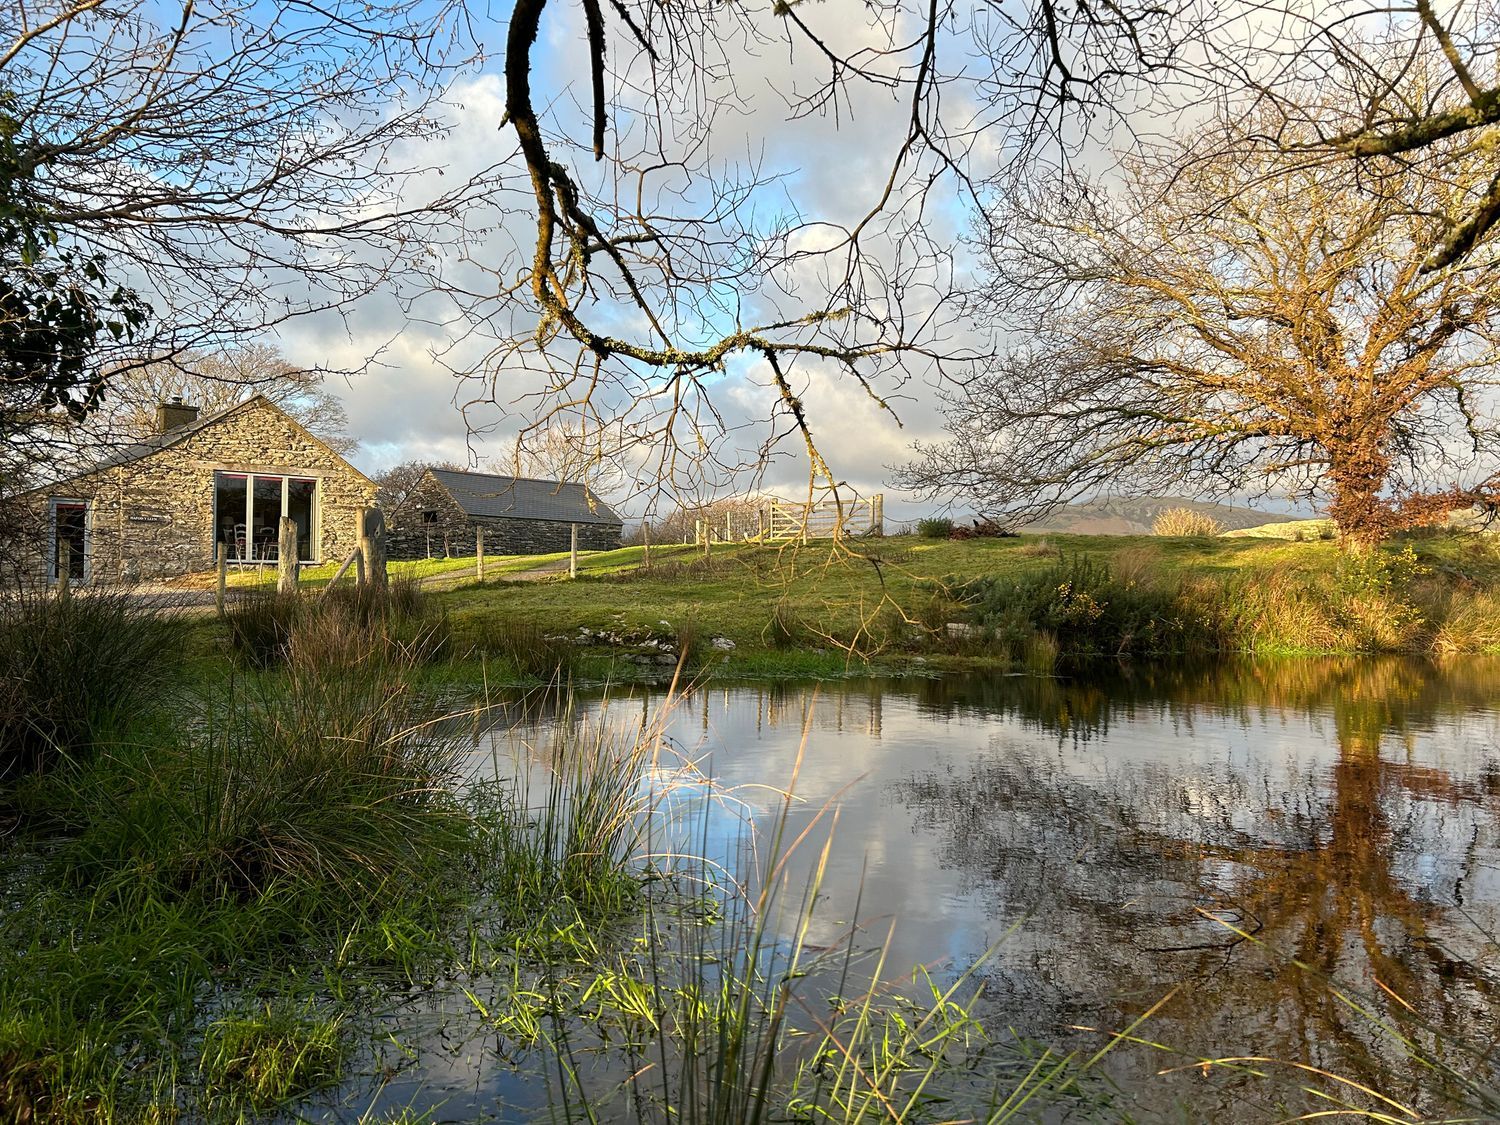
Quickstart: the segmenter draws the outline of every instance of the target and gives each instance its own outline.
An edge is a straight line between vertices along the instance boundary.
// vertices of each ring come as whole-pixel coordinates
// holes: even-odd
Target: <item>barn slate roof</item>
[[[479,519],[507,518],[545,520],[583,524],[622,525],[622,518],[583,484],[450,470],[432,469],[431,473],[468,516]]]

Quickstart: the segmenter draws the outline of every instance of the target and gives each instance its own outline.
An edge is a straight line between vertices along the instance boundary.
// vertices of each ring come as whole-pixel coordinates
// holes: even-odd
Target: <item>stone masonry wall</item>
[[[474,535],[467,516],[451,495],[431,474],[427,472],[399,504],[385,512],[387,532],[387,554],[390,559],[418,559],[432,557],[466,556],[474,553]],[[436,512],[436,523],[424,523],[424,512]]]
[[[256,399],[174,444],[133,461],[51,486],[36,495],[43,506],[52,498],[90,501],[90,581],[132,581],[213,569],[216,538],[213,520],[216,470],[316,478],[319,538],[315,551],[320,560],[343,559],[355,548],[357,512],[375,502],[375,485],[270,403]]]
[[[486,550],[488,555],[519,555],[552,553],[569,550],[572,526],[569,522],[514,518],[471,519],[439,482],[429,474],[393,509],[386,513],[389,557],[396,559],[416,559],[430,557],[468,557],[476,553],[476,527],[484,527]],[[610,550],[620,547],[621,524],[578,524],[580,550]],[[435,512],[435,522],[424,523],[423,512]]]

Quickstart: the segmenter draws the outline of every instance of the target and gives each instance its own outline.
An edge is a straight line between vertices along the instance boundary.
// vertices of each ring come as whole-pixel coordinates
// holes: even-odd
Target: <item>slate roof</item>
[[[510,518],[544,520],[583,524],[622,525],[622,518],[582,484],[449,470],[433,469],[431,473],[468,516],[481,519]]]

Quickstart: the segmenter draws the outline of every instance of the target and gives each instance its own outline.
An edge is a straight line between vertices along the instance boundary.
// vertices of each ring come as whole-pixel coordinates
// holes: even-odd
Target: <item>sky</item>
[[[347,407],[351,434],[361,442],[354,462],[370,473],[411,458],[473,463],[507,455],[516,430],[534,416],[537,380],[502,367],[492,389],[454,372],[482,367],[490,342],[468,324],[453,321],[453,309],[440,297],[421,298],[410,311],[389,295],[376,295],[339,314],[303,317],[282,326],[277,341],[289,359],[300,365],[363,370],[329,385]],[[805,48],[789,53],[777,19],[766,12],[756,15],[756,29],[772,38],[756,45],[742,40],[732,49],[738,103],[714,122],[713,146],[725,162],[754,163],[779,181],[758,190],[755,203],[763,213],[794,212],[805,219],[850,225],[880,197],[908,109],[886,91],[854,87],[855,96],[830,110],[789,121],[786,95],[820,79]],[[909,459],[912,440],[936,441],[942,434],[937,375],[913,363],[881,383],[888,410],[857,384],[825,367],[800,364],[794,378],[833,476],[863,494],[886,492],[889,517],[900,522],[924,514],[934,505],[905,501],[888,484],[888,469]],[[405,157],[443,170],[407,185],[412,198],[444,189],[512,151],[513,133],[501,127],[504,92],[498,70],[505,26],[499,20],[479,30],[482,44],[496,55],[482,70],[462,76],[449,91],[450,132]],[[521,197],[497,197],[495,208],[470,224],[479,231],[447,265],[470,284],[486,283],[477,266],[505,262],[507,254],[527,253],[534,229]],[[553,117],[570,124],[579,118],[568,106],[587,81],[581,27],[569,17],[549,21],[538,46],[534,80],[552,99]],[[764,438],[771,399],[763,363],[739,357],[713,388],[714,403],[741,450],[753,451]],[[802,10],[819,34],[846,46],[880,42],[881,30],[870,24],[863,4],[831,0]],[[807,487],[807,469],[799,436],[780,443],[760,486],[791,495]],[[966,221],[953,186],[941,184],[927,212],[939,237],[956,243]],[[611,125],[638,140],[640,123],[622,112]],[[645,497],[625,501],[626,511],[645,507]],[[619,95],[628,108],[632,92],[626,87]],[[752,484],[748,476],[725,486]],[[729,326],[708,323],[706,333]]]

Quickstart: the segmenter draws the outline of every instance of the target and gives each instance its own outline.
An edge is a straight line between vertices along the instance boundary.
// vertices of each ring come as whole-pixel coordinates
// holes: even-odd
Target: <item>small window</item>
[[[438,514],[437,510],[424,510],[422,513],[422,522],[424,526],[436,525],[438,522]]]

